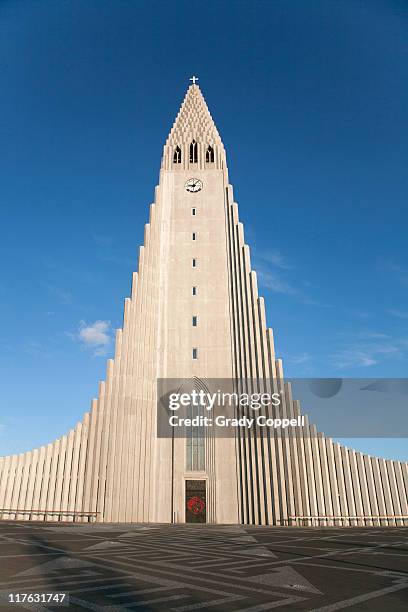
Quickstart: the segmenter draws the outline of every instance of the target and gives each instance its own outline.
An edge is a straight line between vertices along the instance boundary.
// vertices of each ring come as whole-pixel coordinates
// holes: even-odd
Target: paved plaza
[[[164,610],[180,612],[195,610],[259,612],[270,609],[329,611],[346,609],[387,612],[408,610],[408,528],[286,528],[194,525],[80,524],[18,523],[0,522],[0,610],[64,610],[61,606],[30,603],[10,604],[9,593],[68,593],[70,610],[102,610],[112,612],[116,610]]]

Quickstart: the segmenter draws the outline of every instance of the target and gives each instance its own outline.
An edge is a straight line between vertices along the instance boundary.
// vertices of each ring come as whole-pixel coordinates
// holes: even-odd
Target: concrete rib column
[[[405,489],[406,499],[408,499],[408,463],[401,463],[401,467],[404,483]]]
[[[75,434],[74,430],[70,430],[70,431],[67,437],[67,442],[65,464],[64,473],[62,481],[61,504],[61,509],[65,512],[68,508],[68,502],[72,468],[73,452],[74,438]],[[72,516],[66,516],[65,520],[72,521]],[[63,516],[62,520],[64,520]]]
[[[311,516],[311,511],[308,480],[305,451],[305,429],[303,426],[302,429],[296,428],[296,442],[298,455],[299,473],[301,490],[302,512],[297,516]],[[300,415],[300,405],[298,400],[294,400],[293,403],[294,409],[294,413],[296,416]],[[296,520],[295,525],[304,525],[305,522],[300,523]],[[310,521],[306,519],[306,525],[310,523]]]
[[[11,508],[12,510],[17,509],[23,475],[23,468],[25,460],[25,455],[19,453],[16,467],[16,471],[14,480],[12,484],[12,489]],[[13,514],[13,518],[15,519],[17,518],[17,514]]]
[[[254,351],[254,342],[252,321],[251,314],[250,261],[249,250],[246,244],[241,247],[242,257],[243,279],[243,301],[245,328],[248,341],[247,348],[247,357],[249,368],[248,373],[249,387],[244,391],[253,393],[252,384],[253,379],[256,378],[256,369]],[[252,521],[253,524],[259,524],[261,520],[260,505],[260,487],[259,476],[258,453],[258,442],[253,427],[248,433],[248,438],[251,467],[251,492],[253,512]]]
[[[127,375],[127,395],[125,400],[126,404],[127,420],[127,431],[125,431],[125,449],[123,453],[123,457],[126,487],[124,493],[124,519],[127,523],[131,520],[132,514],[131,502],[133,486],[133,470],[131,450],[135,436],[135,422],[136,418],[135,409],[134,384],[134,369],[135,347],[135,328],[136,322],[135,318],[136,306],[136,300],[134,296],[134,287],[137,280],[133,277],[131,297],[129,309],[129,326],[128,330],[129,340],[129,351]]]
[[[98,498],[96,499],[97,509],[101,521],[105,521],[105,500],[106,490],[107,468],[109,445],[111,434],[111,418],[112,414],[111,407],[111,392],[114,366],[113,359],[107,360],[106,379],[106,383],[102,389],[103,393],[100,397],[100,408],[103,419],[101,445],[100,455],[99,480],[98,486],[93,485],[91,490],[93,496],[96,489]]]
[[[317,438],[319,448],[321,468],[322,475],[323,495],[326,516],[333,516],[333,510],[332,495],[331,484],[329,476],[328,458],[327,451],[327,445],[331,442],[327,440],[323,434],[319,433]],[[331,526],[335,525],[332,519],[329,519],[323,523]]]
[[[89,429],[90,419],[90,412],[85,413],[81,429],[80,446],[78,462],[78,476],[77,489],[75,499],[75,511],[81,511],[92,512],[94,507],[95,508],[93,500],[88,498],[86,507],[84,502],[85,470],[88,454]],[[92,403],[91,411],[95,412],[98,404],[98,400],[94,399]],[[94,458],[92,457],[89,461],[95,474],[96,470]],[[87,522],[89,518],[85,517],[78,519],[82,522]],[[93,520],[90,517],[89,520]]]
[[[387,472],[390,489],[391,498],[393,509],[393,514],[399,516],[402,514],[400,501],[398,493],[398,489],[396,479],[394,468],[394,462],[386,459],[385,463],[385,467]],[[402,526],[404,522],[400,519],[396,519],[396,526]]]
[[[9,470],[6,487],[5,486],[4,506],[7,510],[11,508],[12,500],[13,489],[16,476],[16,472],[18,457],[18,455],[12,455],[9,466]]]
[[[404,465],[400,462],[395,462],[395,473],[398,491],[398,494],[401,506],[401,511],[402,515],[406,516],[407,518],[403,520],[404,527],[408,525],[408,489],[406,489],[404,485],[403,470]]]
[[[51,445],[50,454],[50,462],[48,484],[46,496],[45,509],[51,511],[54,509],[54,502],[56,483],[57,472],[59,456],[60,439],[58,439]],[[54,517],[50,516],[49,520],[54,521]]]
[[[229,268],[231,291],[231,320],[233,328],[232,340],[233,344],[233,378],[237,380],[241,375],[242,368],[241,363],[241,334],[239,320],[240,320],[238,296],[238,283],[236,253],[236,234],[235,229],[238,221],[236,204],[234,207],[232,190],[228,185],[225,188],[226,197],[227,239],[229,263]],[[243,523],[246,510],[246,493],[244,483],[243,460],[243,451],[242,436],[238,433],[236,437],[236,452],[237,462],[239,519]]]
[[[363,455],[363,461],[366,475],[368,490],[369,502],[370,500],[371,516],[378,517],[379,513],[379,509],[377,500],[377,496],[372,464],[371,457],[367,455]],[[378,526],[381,524],[378,518],[374,518],[373,521],[373,525]]]
[[[28,510],[37,509],[33,504],[34,490],[35,485],[36,481],[37,472],[39,465],[39,458],[40,450],[35,448],[32,452],[32,459],[31,464],[30,473],[27,485],[27,493],[24,506],[24,509]],[[26,515],[26,518],[32,519],[31,515]]]
[[[278,430],[274,430],[275,448],[275,453],[277,458],[277,462],[279,483],[279,489],[280,512],[277,520],[277,524],[282,526],[286,524],[288,520],[287,491],[286,471],[284,451],[284,443],[282,439],[282,433]],[[282,390],[282,374],[279,360],[275,360],[275,366],[276,388],[278,392]],[[282,409],[280,405],[276,411],[277,417],[282,418]]]
[[[347,499],[350,516],[356,516],[356,511],[354,494],[352,482],[349,455],[348,448],[341,446],[341,452],[343,465],[345,486],[346,490]],[[352,518],[350,522],[351,526],[355,526],[358,522]]]
[[[382,485],[385,503],[386,509],[386,514],[391,517],[394,513],[393,505],[387,471],[386,467],[386,463],[384,459],[379,459],[379,465]],[[394,526],[396,525],[395,519],[388,519],[386,524]]]
[[[58,464],[55,483],[54,493],[53,510],[57,512],[63,509],[62,506],[62,489],[64,480],[65,464],[66,458],[67,440],[67,436],[65,435],[61,437],[58,455]],[[53,520],[56,521],[60,520],[59,514],[54,514]]]
[[[262,378],[262,391],[271,395],[271,387],[269,379],[268,381],[270,367],[267,334],[265,307],[263,298],[258,298],[258,312],[260,335],[260,359],[262,366],[261,372]],[[270,441],[269,428],[264,428],[263,437],[263,445],[262,452],[263,456],[264,484],[266,511],[266,516],[265,518],[266,524],[273,524],[274,516],[272,498],[272,481],[270,455]],[[268,419],[270,416],[269,411],[266,407],[262,412]]]
[[[143,348],[140,335],[140,331],[141,327],[140,323],[142,310],[144,302],[143,289],[143,285],[141,281],[140,257],[137,276],[134,279],[134,291],[131,298],[135,300],[135,324],[138,334],[135,338],[134,355],[134,380],[132,388],[135,398],[134,402],[135,418],[134,448],[133,459],[133,469],[131,505],[132,510],[131,521],[140,521],[139,493],[141,478],[142,444],[142,421],[141,388],[140,381],[142,376],[143,354]]]
[[[295,514],[292,471],[292,466],[289,443],[287,433],[285,429],[276,430],[279,439],[282,455],[283,473],[285,481],[285,485],[286,495],[285,504],[282,505],[283,513],[281,519],[284,525],[288,525],[289,521],[289,517]],[[275,361],[277,379],[281,392],[280,416],[284,419],[288,418],[287,409],[287,399],[286,394],[287,390],[287,386],[284,381],[284,376],[282,362],[279,358]]]
[[[138,296],[138,273],[133,273],[132,280],[131,300],[132,306],[131,311],[132,325],[131,336],[132,334],[131,348],[131,378],[129,382],[129,390],[131,398],[129,409],[131,413],[131,421],[129,429],[128,460],[127,458],[127,479],[128,485],[126,493],[126,522],[132,521],[133,517],[132,499],[134,486],[135,472],[135,454],[138,411],[138,407],[136,393],[136,379],[137,363],[136,359],[137,351],[137,344],[138,320],[137,316]]]
[[[326,447],[328,467],[331,495],[331,500],[333,511],[333,515],[338,518],[341,515],[340,501],[339,497],[340,497],[337,474],[336,473],[336,468],[334,452],[333,441],[330,439],[326,439]],[[334,520],[334,526],[341,526],[341,520],[337,519]]]
[[[8,457],[0,457],[0,509],[3,508],[4,487],[3,482],[6,476],[5,465],[7,458]],[[0,520],[2,517],[1,512],[0,514]]]
[[[242,285],[240,257],[240,237],[238,207],[233,201],[233,193],[230,185],[227,190],[227,195],[231,204],[230,209],[230,229],[231,261],[233,268],[233,295],[234,297],[233,308],[235,328],[235,358],[236,376],[237,380],[246,378],[245,342],[244,333],[242,303]],[[238,448],[240,484],[241,514],[241,518],[242,522],[246,523],[250,522],[249,505],[250,507],[249,492],[248,467],[247,452],[246,431],[239,432],[237,444]],[[242,391],[240,387],[237,391]]]
[[[147,331],[146,344],[146,349],[148,357],[146,365],[147,369],[146,389],[147,431],[146,494],[145,520],[150,521],[154,519],[152,497],[154,493],[154,482],[155,476],[152,471],[153,461],[153,437],[155,429],[155,422],[156,386],[155,382],[157,377],[156,360],[156,341],[157,318],[156,279],[158,258],[156,252],[158,238],[156,230],[157,224],[155,223],[156,205],[152,204],[150,208],[150,214],[148,250],[148,282],[149,304],[147,310],[146,333]],[[158,196],[158,189],[156,188],[155,200]]]
[[[360,481],[356,462],[355,451],[353,450],[349,450],[350,467],[353,487],[355,507],[356,507],[356,515],[359,517],[363,516],[363,510],[361,490],[361,485]],[[358,518],[357,524],[364,527],[365,523],[364,519]]]
[[[275,525],[279,524],[281,515],[280,502],[280,482],[276,454],[276,438],[275,431],[268,428],[268,452],[270,467],[272,494],[273,524]],[[273,333],[271,329],[267,329],[268,371],[267,369],[267,374],[269,381],[271,395],[276,392],[277,388],[276,384],[275,351],[274,346]],[[272,418],[275,417],[274,407],[272,405],[269,416]]]
[[[355,455],[356,459],[357,467],[359,478],[361,496],[362,504],[362,511],[364,516],[369,516],[373,514],[370,503],[369,494],[369,490],[363,456],[362,454],[357,452]],[[368,526],[372,526],[373,522],[371,519],[367,519],[362,523]]]
[[[371,460],[377,498],[379,513],[379,515],[384,517],[387,512],[385,503],[384,494],[379,466],[379,461],[376,457],[372,457]],[[384,526],[389,524],[386,519],[382,518],[380,521],[380,525]]]
[[[248,329],[247,313],[245,293],[246,293],[246,273],[244,257],[244,244],[243,225],[239,223],[237,229],[237,237],[239,246],[237,259],[239,267],[240,283],[239,290],[240,304],[240,308],[242,319],[242,335],[243,333],[245,367],[242,376],[244,387],[241,388],[241,392],[247,392],[247,380],[252,377],[250,353],[250,345]],[[247,520],[249,524],[254,524],[258,515],[254,491],[254,484],[256,479],[256,475],[252,445],[251,435],[249,431],[243,430],[246,465],[246,486],[248,503],[247,508]]]
[[[116,329],[115,355],[113,362],[113,368],[111,386],[110,411],[111,411],[109,443],[108,450],[108,459],[106,475],[105,506],[105,520],[108,522],[115,520],[112,513],[113,503],[113,495],[114,479],[116,478],[115,467],[118,440],[117,435],[118,409],[118,389],[120,376],[121,362],[121,355],[122,333],[121,329]]]
[[[259,386],[262,369],[262,365],[260,359],[260,339],[259,322],[257,308],[258,297],[256,273],[251,271],[248,278],[249,284],[250,311],[249,315],[252,320],[253,348],[253,362],[254,366],[253,373],[254,377],[251,392],[259,393]],[[264,445],[264,440],[263,429],[254,424],[253,428],[254,438],[256,441],[256,459],[259,484],[259,502],[258,520],[261,525],[266,524],[267,515],[266,510],[265,487]]]
[[[112,495],[111,510],[113,521],[123,521],[122,515],[123,503],[122,495],[126,490],[126,483],[123,479],[122,464],[122,455],[124,443],[124,428],[125,418],[124,411],[125,407],[124,394],[128,357],[129,353],[128,349],[129,331],[129,318],[130,300],[126,297],[124,308],[124,316],[123,325],[121,333],[121,351],[118,366],[119,370],[118,375],[117,394],[116,407],[117,415],[115,436],[118,442],[115,446],[115,452],[112,458],[113,472],[115,476],[112,481]]]
[[[5,501],[7,490],[7,484],[9,476],[11,456],[1,457],[0,487],[0,508],[6,508]],[[2,516],[0,513],[0,519]]]
[[[138,512],[138,521],[145,522],[146,511],[145,508],[145,488],[146,470],[145,461],[147,448],[146,447],[147,423],[146,390],[146,366],[144,349],[141,350],[140,371],[140,377],[139,408],[141,416],[140,425],[140,439],[139,474],[136,505]],[[142,301],[141,307],[140,330],[140,344],[143,348],[146,341],[146,311],[148,307],[147,285],[146,284],[147,270],[146,262],[147,254],[144,248],[140,258],[138,267]]]
[[[316,490],[313,461],[312,444],[311,436],[312,438],[311,428],[309,424],[309,420],[307,415],[305,415],[304,438],[303,436],[304,444],[304,453],[307,477],[308,491],[308,496],[310,507],[310,525],[313,526],[317,524],[317,521],[312,517],[316,517],[318,513]]]
[[[76,499],[79,477],[78,473],[82,428],[82,423],[80,422],[75,426],[74,432],[72,450],[71,475],[70,475],[68,495],[67,506],[68,511],[72,512],[76,512]],[[74,514],[72,520],[76,520]]]
[[[292,427],[288,433],[290,450],[292,460],[292,475],[294,498],[294,516],[300,516],[304,515],[303,502],[303,492],[304,488],[303,477],[299,460],[299,455],[300,451],[299,444],[299,427]],[[287,415],[290,420],[298,417],[299,413],[292,396],[292,386],[288,382],[285,386],[285,395],[287,399]],[[289,521],[289,525],[294,524],[293,521]]]
[[[23,454],[22,459],[22,466],[21,479],[18,493],[16,499],[16,508],[23,510],[25,509],[25,503],[26,499],[28,482],[32,465],[32,452],[28,452]],[[18,513],[16,517],[19,520],[26,518],[24,514]]]
[[[143,343],[146,348],[146,355],[143,361],[142,392],[143,428],[144,426],[143,439],[143,452],[144,460],[142,463],[142,479],[141,483],[142,487],[141,491],[142,495],[139,499],[140,506],[142,510],[141,522],[148,522],[149,518],[149,500],[148,500],[150,485],[150,426],[149,381],[149,375],[150,371],[148,359],[149,343],[149,313],[151,305],[151,296],[149,292],[150,286],[151,264],[152,266],[150,243],[148,248],[146,248],[141,273],[141,277],[144,287],[144,292],[146,296],[145,308],[142,311],[142,319],[141,324],[143,332]],[[151,228],[145,227],[145,237],[147,238]]]
[[[84,418],[84,427],[86,418],[86,440],[82,439],[81,450],[81,463],[83,462],[84,473],[82,475],[83,482],[82,487],[83,491],[81,511],[96,511],[96,496],[93,490],[93,481],[99,477],[99,467],[97,443],[100,442],[100,428],[103,417],[100,408],[103,396],[100,382],[99,387],[98,399],[92,400],[90,413],[86,413],[87,417]],[[85,434],[85,426],[82,434]]]
[[[54,444],[48,444],[45,451],[44,467],[43,471],[43,475],[41,483],[41,490],[39,502],[39,509],[43,510],[47,510],[48,497],[48,493],[50,484],[51,465],[54,447],[55,442]],[[46,515],[45,513],[39,517],[39,521],[40,519],[46,520]]]
[[[35,479],[33,487],[33,494],[31,504],[31,508],[37,510],[44,509],[40,504],[40,498],[43,486],[44,486],[44,472],[46,456],[46,447],[41,446],[39,450],[38,458],[38,462]],[[40,514],[36,517],[36,520],[40,520]]]
[[[309,429],[311,437],[312,458],[313,462],[313,469],[315,481],[317,505],[317,513],[319,517],[323,517],[326,515],[326,511],[324,501],[323,491],[322,472],[320,458],[318,439],[318,434],[315,426],[311,425]],[[319,518],[317,521],[317,525],[324,525],[326,521]]]

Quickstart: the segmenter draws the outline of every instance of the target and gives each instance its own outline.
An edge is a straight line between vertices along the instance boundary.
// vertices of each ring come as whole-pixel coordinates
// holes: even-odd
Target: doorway
[[[186,516],[186,523],[206,523],[206,480],[186,480],[185,486],[186,490],[185,500],[186,500],[185,510]]]

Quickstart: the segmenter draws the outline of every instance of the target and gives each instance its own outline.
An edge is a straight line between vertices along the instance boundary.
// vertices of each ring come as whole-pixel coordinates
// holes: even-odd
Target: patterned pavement
[[[0,525],[0,610],[88,610],[112,612],[121,610],[186,612],[195,610],[259,612],[274,609],[328,612],[350,608],[357,610],[390,612],[408,609],[408,528],[281,528],[197,525],[61,524],[27,522],[17,523],[2,521]],[[9,593],[51,593],[69,593],[69,607],[29,603],[9,604]]]

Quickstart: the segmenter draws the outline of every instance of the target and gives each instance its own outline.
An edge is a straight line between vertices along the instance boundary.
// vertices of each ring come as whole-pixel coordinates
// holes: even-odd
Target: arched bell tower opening
[[[173,163],[177,164],[181,164],[182,159],[181,156],[181,148],[178,146],[175,147],[173,158]]]
[[[214,163],[214,149],[209,145],[206,151],[206,163]]]
[[[198,163],[198,145],[196,141],[194,140],[193,140],[190,145],[190,149],[189,150],[190,154],[189,161],[190,159],[190,163]]]

